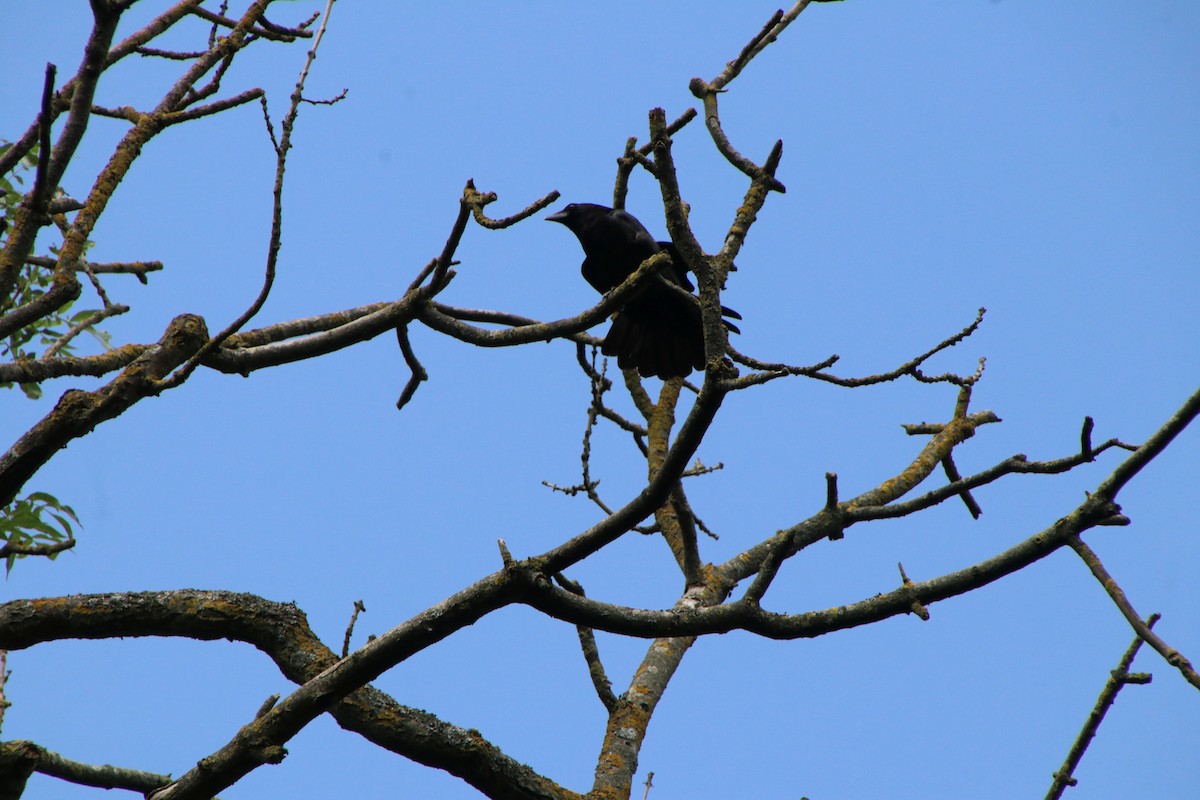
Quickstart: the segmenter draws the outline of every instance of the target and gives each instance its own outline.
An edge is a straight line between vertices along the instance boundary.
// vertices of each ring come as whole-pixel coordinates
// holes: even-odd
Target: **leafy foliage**
[[[73,541],[74,525],[79,525],[78,517],[72,508],[46,492],[36,492],[11,503],[0,511],[0,542],[5,556],[6,576],[18,559],[33,554],[44,555],[53,560],[61,550],[53,546]],[[89,310],[70,313],[70,303],[32,324],[18,330],[0,342],[0,358],[19,360],[37,358],[32,346],[41,349],[53,347],[71,329],[80,325],[97,312]],[[21,203],[24,194],[18,189],[26,183],[21,173],[37,168],[37,151],[35,147],[7,175],[0,175],[0,247],[5,246],[9,217]],[[13,295],[0,306],[0,313],[29,302],[47,291],[53,278],[53,269],[27,263],[22,267]],[[20,383],[20,387],[27,398],[37,400],[43,395],[38,383]],[[111,348],[109,334],[88,326],[83,328],[93,335],[106,350]],[[55,349],[54,355],[70,355],[74,350],[68,340]],[[6,142],[0,145],[0,155],[12,145]],[[12,382],[0,382],[0,389],[12,388]],[[57,248],[51,246],[50,252],[57,255]]]
[[[24,552],[32,548],[47,548],[73,539],[74,530],[72,523],[79,525],[79,520],[74,510],[51,495],[43,492],[35,492],[25,498],[15,501],[0,512],[0,541],[4,542],[6,554],[6,575],[10,572],[16,560],[30,553]],[[45,555],[53,560],[59,552],[52,550],[38,555]]]
[[[98,312],[93,309],[71,312],[72,303],[68,303],[32,324],[16,331],[0,342],[0,358],[15,360],[32,359],[58,344],[51,355],[56,356],[72,355],[75,351],[71,340],[60,343],[68,332],[77,327],[93,336],[105,350],[111,349],[111,335],[85,323]],[[30,263],[22,266],[13,295],[0,306],[0,314],[35,300],[48,290],[53,280],[53,268]],[[22,159],[11,173],[0,177],[0,237],[5,236],[7,219],[20,203],[23,196],[17,187],[25,183],[21,173],[36,168],[37,147]],[[29,399],[39,399],[42,395],[41,386],[35,383],[20,383],[20,388]],[[13,384],[0,382],[0,389],[11,388]],[[50,246],[50,254],[58,256],[58,248]],[[1,154],[12,144],[0,145]],[[0,248],[5,243],[0,238]]]

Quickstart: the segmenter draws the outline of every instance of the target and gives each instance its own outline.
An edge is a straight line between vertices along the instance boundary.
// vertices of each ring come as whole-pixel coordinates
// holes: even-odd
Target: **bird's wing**
[[[646,251],[647,257],[658,251],[658,244],[638,219],[623,209],[613,209],[608,215],[612,230],[622,238],[633,249],[639,252]]]
[[[689,291],[694,293],[695,287],[687,275],[687,266],[674,244],[668,241],[658,241],[657,245],[660,250],[665,250],[670,256],[672,260],[672,269],[661,274]]]

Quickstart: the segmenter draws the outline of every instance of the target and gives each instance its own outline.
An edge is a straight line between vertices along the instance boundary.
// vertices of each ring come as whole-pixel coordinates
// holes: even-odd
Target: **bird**
[[[663,379],[688,376],[692,370],[704,368],[704,343],[699,304],[658,281],[652,281],[618,310],[601,348],[604,355],[617,357],[618,366],[623,369],[636,369],[643,378],[653,376]],[[583,277],[597,292],[604,294],[619,286],[647,258],[664,251],[671,255],[671,266],[659,273],[665,280],[690,292],[695,291],[681,255],[671,242],[656,241],[641,222],[627,211],[590,203],[571,203],[545,220],[561,223],[575,234],[585,254],[581,269]],[[722,306],[723,315],[741,320],[740,314]],[[741,332],[727,320],[722,321],[731,332]]]

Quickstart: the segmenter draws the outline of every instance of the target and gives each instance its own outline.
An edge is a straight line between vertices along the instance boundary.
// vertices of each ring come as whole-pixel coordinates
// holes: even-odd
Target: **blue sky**
[[[989,310],[982,329],[931,366],[966,373],[988,357],[973,405],[1003,417],[957,451],[962,472],[979,471],[1017,452],[1042,460],[1074,453],[1084,415],[1096,418],[1096,439],[1144,440],[1196,389],[1199,362],[1200,10],[1192,3],[933,2],[910,4],[852,1],[811,6],[721,97],[722,118],[733,143],[758,161],[782,138],[784,195],[773,195],[752,231],[723,300],[745,316],[737,348],[763,359],[808,364],[839,353],[838,375],[879,373],[909,359]],[[415,326],[411,341],[432,376],[402,413],[393,404],[408,374],[390,336],[311,362],[234,378],[205,371],[70,445],[28,485],[72,503],[85,524],[76,551],[48,564],[24,560],[0,588],[0,598],[175,588],[233,589],[298,604],[327,644],[339,643],[354,600],[365,601],[359,644],[499,567],[498,537],[519,557],[539,553],[597,521],[594,509],[540,485],[576,483],[588,388],[566,343],[483,352]],[[337,4],[306,94],[348,97],[336,106],[304,108],[290,159],[279,279],[257,325],[395,298],[445,241],[466,179],[501,196],[488,212],[506,216],[555,188],[566,201],[607,202],[626,137],[646,138],[646,111],[662,105],[671,119],[693,104],[688,79],[714,77],[776,8],[769,3],[553,4]],[[1040,797],[1133,633],[1077,558],[1064,551],[982,591],[933,606],[929,623],[907,617],[806,642],[771,642],[736,633],[701,641],[683,663],[654,719],[639,764],[656,775],[651,797]],[[165,132],[146,149],[95,232],[94,260],[162,259],[148,287],[113,276],[108,293],[135,309],[109,326],[118,342],[153,342],[173,315],[193,311],[218,330],[254,298],[265,258],[273,158],[257,106]],[[5,738],[30,738],[73,759],[180,774],[229,739],[268,695],[290,686],[248,645],[147,639],[53,644],[11,654]],[[694,509],[720,536],[701,555],[717,563],[821,508],[826,471],[838,472],[844,497],[896,474],[925,442],[904,436],[900,424],[948,418],[953,391],[905,382],[852,391],[796,379],[731,396],[698,455],[725,468],[688,484]],[[517,758],[577,791],[589,788],[604,721],[571,628],[512,607],[391,670],[376,683],[400,701],[480,731]],[[970,565],[1032,535],[1072,509],[1120,460],[1114,453],[1064,476],[1018,476],[979,491],[981,521],[951,503],[909,520],[864,524],[788,563],[766,600],[769,609],[796,613],[855,601],[896,587],[898,560],[916,581]],[[1119,497],[1133,524],[1086,536],[1142,613],[1163,612],[1157,631],[1196,662],[1200,653],[1194,582],[1200,551],[1189,506],[1200,469],[1200,434],[1188,430]],[[1135,663],[1154,683],[1125,689],[1082,764],[1071,798],[1194,797],[1200,788],[1200,700],[1148,647]],[[559,227],[532,220],[500,233],[469,227],[446,302],[559,319],[592,305],[576,241]],[[283,765],[261,769],[221,796],[478,797],[458,780],[380,751],[323,718],[294,740]],[[46,60],[72,74],[90,22],[84,1],[4,5],[0,137],[16,138],[35,114]],[[599,600],[657,608],[672,604],[680,581],[662,541],[631,534],[571,572]],[[715,251],[745,188],[697,122],[674,137],[681,184],[700,243]],[[225,80],[228,93],[263,85],[278,120],[305,50],[276,46],[248,56]],[[130,59],[101,82],[98,103],[147,107],[171,84],[172,66]],[[592,465],[613,505],[637,492],[644,470],[624,435],[602,431]],[[96,118],[65,186],[80,197],[124,127]],[[97,384],[66,379],[46,386],[46,400],[0,397],[9,442],[42,417],[65,389]],[[647,643],[602,634],[599,647],[619,691]],[[656,235],[665,232],[657,187],[637,174],[628,205]],[[97,794],[39,778],[28,796],[68,800]],[[275,12],[280,22],[303,18],[314,4],[298,1]],[[165,5],[142,0],[121,32]],[[196,46],[207,32],[196,24],[175,44]]]

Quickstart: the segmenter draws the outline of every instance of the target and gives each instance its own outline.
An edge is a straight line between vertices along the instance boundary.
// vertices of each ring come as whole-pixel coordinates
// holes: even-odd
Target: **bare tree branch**
[[[132,274],[138,277],[142,284],[146,282],[145,275],[150,272],[163,270],[163,265],[161,261],[146,261],[142,262],[111,262],[107,263],[77,262],[72,267],[77,273],[88,269],[97,274]],[[57,259],[41,256],[30,256],[26,259],[26,263],[45,268],[54,268],[57,263]]]
[[[303,613],[291,604],[273,603],[249,594],[219,591],[178,591],[81,595],[32,601],[24,600],[0,604],[0,649],[19,650],[44,642],[66,639],[102,639],[136,636],[180,636],[205,641],[227,639],[249,643],[271,658],[286,678],[301,685],[318,679],[342,661],[313,634]],[[480,736],[422,711],[404,706],[385,694],[365,684],[329,710],[338,724],[386,749],[432,767],[450,771],[491,797],[527,798],[532,797],[579,798],[510,758]],[[277,705],[255,717],[255,724],[277,712]],[[267,748],[260,756],[278,752]]]
[[[287,155],[291,145],[291,137],[299,112],[304,85],[327,26],[334,0],[327,0],[321,24],[301,70],[291,97],[291,102],[281,126],[281,137],[276,148],[277,158],[272,200],[272,221],[263,284],[257,296],[247,309],[174,371],[172,375],[160,381],[161,390],[173,388],[184,382],[208,355],[215,351],[228,337],[235,333],[256,315],[266,301],[274,282],[281,243],[283,203],[282,195]],[[245,30],[259,20],[274,33],[284,35],[276,26],[270,26],[262,17],[268,2],[263,2],[251,18],[249,11],[234,29],[234,33]],[[230,101],[234,105],[262,96],[262,91],[242,94]],[[226,54],[222,69],[226,66],[234,51],[230,49]],[[213,84],[214,89],[219,78],[219,73]]]
[[[123,789],[147,794],[170,781],[170,776],[144,771],[106,765],[94,765],[72,760],[30,742],[8,742],[0,747],[21,747],[31,749],[37,755],[32,771],[80,785],[106,789]]]
[[[645,610],[578,598],[542,583],[525,602],[549,615],[570,623],[629,636],[652,637],[694,636],[740,630],[779,640],[815,637],[911,612],[914,600],[925,606],[980,588],[1024,568],[1068,544],[1067,537],[1098,525],[1113,515],[1113,505],[1090,497],[1068,516],[997,555],[959,571],[837,607],[798,614],[774,614],[759,609],[757,603],[743,599],[723,605],[690,609]],[[825,538],[841,524],[838,520],[818,515],[820,538]]]
[[[203,320],[192,315],[181,315],[171,322],[158,345],[144,351],[107,385],[93,392],[73,390],[65,393],[51,412],[17,441],[0,459],[0,506],[7,505],[30,477],[71,440],[89,433],[100,423],[114,418],[139,401],[160,391],[158,379],[196,352],[207,338]]]
[[[763,362],[744,355],[729,347],[732,356],[736,362],[762,372],[739,378],[734,388],[760,384],[781,377],[796,375],[809,377],[843,387],[851,388],[893,381],[905,375],[916,377],[920,367],[933,356],[958,344],[973,334],[982,322],[986,309],[980,308],[974,321],[963,329],[923,353],[887,372],[862,377],[846,378],[830,375],[824,372],[841,357],[834,355],[819,363],[808,367],[791,366],[786,364]],[[975,381],[969,377],[944,376],[937,379],[926,379],[926,382],[950,382],[961,386]]]
[[[1149,463],[1183,430],[1200,414],[1200,389],[1197,389],[1171,418],[1138,448],[1132,456],[1121,464],[1097,489],[1097,493],[1113,501],[1122,488],[1142,469]]]
[[[414,395],[421,382],[428,380],[428,374],[413,350],[408,337],[407,325],[403,324],[396,327],[396,334],[399,346],[404,359],[411,372],[410,377],[397,400],[396,405],[397,410],[403,409]]]
[[[156,795],[154,800],[177,800],[208,797],[229,786],[254,769],[266,763],[277,763],[284,755],[282,745],[314,719],[400,661],[437,642],[499,608],[519,600],[531,582],[526,567],[519,563],[481,580],[391,630],[315,676],[263,716],[245,725],[228,743]],[[724,391],[706,380],[680,432],[664,457],[659,471],[643,490],[622,508],[585,532],[532,560],[541,576],[559,572],[618,538],[667,499],[719,408]],[[506,792],[495,796],[514,796]]]
[[[618,699],[612,690],[612,685],[606,674],[601,661],[593,630],[577,625],[577,633],[593,686],[601,702],[610,714],[614,712],[618,705]],[[582,596],[586,596],[582,585],[565,577],[560,573],[554,576],[554,580],[567,591]]]
[[[59,183],[86,130],[92,100],[120,15],[94,9],[94,24],[71,95],[69,116],[53,149],[38,158],[47,160],[42,182],[45,189],[42,201],[47,201]],[[0,253],[0,302],[11,297],[19,268],[30,255],[46,209],[38,206],[39,198],[29,195],[18,209],[12,224],[7,245]],[[56,273],[56,280],[51,289],[26,305],[12,310],[0,318],[0,339],[78,297],[81,287],[72,272],[66,271],[60,266]],[[78,250],[64,248],[61,263],[75,263],[82,251],[82,241]],[[40,122],[35,124],[35,130],[48,132],[50,121],[39,115]]]
[[[1062,766],[1053,776],[1053,781],[1045,800],[1058,800],[1068,786],[1075,786],[1077,782],[1073,775],[1087,748],[1120,690],[1129,684],[1147,684],[1151,682],[1150,674],[1132,674],[1128,671],[1144,639],[1137,636],[1111,673],[1081,731],[1071,748]],[[1144,623],[1147,630],[1153,627],[1160,615],[1154,614]]]
[[[1185,679],[1196,688],[1200,690],[1200,676],[1187,658],[1151,630],[1150,626],[1138,616],[1121,587],[1103,565],[1098,556],[1075,534],[1067,542],[1088,567],[1140,638],[1146,642],[1162,656],[1167,663],[1179,670]]]
[[[707,130],[717,151],[749,180],[717,252],[705,253],[691,227],[671,141],[697,114],[690,108],[669,125],[663,108],[649,112],[647,144],[629,137],[618,160],[613,202],[620,209],[639,165],[659,186],[668,232],[697,285],[706,352],[702,383],[666,379],[655,397],[633,369],[621,375],[636,415],[629,419],[604,401],[616,386],[596,359],[597,338],[586,332],[662,277],[670,256],[652,256],[596,305],[572,317],[543,322],[503,310],[454,307],[436,299],[455,277],[456,256],[470,222],[496,230],[527,220],[559,197],[554,190],[507,217],[491,218],[484,210],[498,198],[467,180],[445,242],[397,299],[241,331],[260,311],[272,289],[280,252],[285,168],[300,103],[337,103],[303,98],[305,82],[328,23],[331,0],[315,33],[315,17],[290,29],[265,19],[271,0],[253,0],[237,19],[194,0],[179,3],[113,48],[117,18],[133,1],[92,0],[95,23],[80,72],[56,90],[48,70],[37,123],[0,159],[0,174],[38,147],[37,176],[0,258],[0,296],[12,295],[29,264],[54,279],[49,291],[0,317],[0,337],[46,318],[80,295],[79,271],[88,274],[104,308],[75,324],[38,358],[0,364],[0,381],[37,382],[68,375],[116,375],[98,391],[66,391],[53,410],[0,457],[0,508],[59,449],[142,400],[184,383],[198,366],[239,374],[330,353],[392,330],[410,375],[396,402],[402,408],[428,376],[408,337],[411,322],[480,347],[506,347],[560,338],[576,342],[576,358],[592,389],[581,451],[582,483],[559,492],[587,495],[605,515],[601,521],[540,555],[515,561],[501,539],[503,567],[350,652],[358,601],[338,654],[317,639],[297,608],[248,595],[195,591],[74,596],[0,603],[0,651],[61,639],[167,636],[247,641],[268,655],[297,689],[269,699],[227,742],[179,778],[68,761],[32,743],[0,744],[0,793],[19,793],[32,770],[88,785],[139,790],[159,800],[210,798],[261,765],[281,762],[288,741],[323,712],[391,752],[451,772],[492,798],[583,798],[508,756],[485,737],[399,703],[368,684],[385,671],[503,607],[521,603],[575,626],[592,685],[608,716],[590,797],[629,797],[651,718],[672,677],[698,636],[740,630],[780,641],[815,637],[905,614],[928,618],[930,605],[996,582],[1068,545],[1079,554],[1144,639],[1200,689],[1200,676],[1186,659],[1149,630],[1081,536],[1095,526],[1127,524],[1116,495],[1200,413],[1200,391],[1139,448],[1114,439],[1093,445],[1093,419],[1085,418],[1078,453],[1050,461],[1031,461],[1021,453],[963,478],[953,452],[982,426],[1001,421],[994,412],[968,410],[985,361],[971,374],[925,372],[930,359],[974,334],[985,315],[925,352],[883,374],[845,378],[829,374],[837,355],[807,367],[759,361],[730,348],[720,294],[770,192],[785,191],[777,176],[783,141],[776,142],[759,165],[736,149],[722,126],[717,97],[808,6],[808,0],[776,13],[711,82],[693,78],[691,90],[703,103]],[[165,128],[239,106],[260,99],[277,160],[262,288],[246,310],[214,337],[199,317],[181,314],[155,344],[131,345],[91,357],[58,357],[79,333],[129,308],[110,302],[96,274],[128,271],[142,280],[158,261],[90,265],[82,258],[95,225],[143,147]],[[799,375],[851,389],[900,379],[959,387],[948,422],[904,426],[909,434],[931,437],[907,465],[869,491],[842,501],[836,474],[826,472],[824,505],[808,518],[770,534],[719,565],[704,562],[698,530],[706,531],[683,489],[682,479],[710,471],[693,458],[729,392]],[[1057,522],[978,563],[931,579],[913,582],[900,564],[900,585],[844,605],[798,613],[773,613],[762,606],[785,561],[816,544],[843,538],[856,523],[907,516],[958,496],[976,518],[982,511],[971,492],[1013,473],[1052,474],[1069,471],[1119,447],[1133,450],[1085,501]],[[591,599],[563,573],[631,531],[662,534],[683,578],[682,591],[670,609],[642,609]],[[277,134],[261,89],[217,97],[238,51],[256,40],[286,41],[314,37]],[[104,69],[131,53],[181,62],[183,73],[151,111],[94,104],[95,84]],[[601,499],[591,465],[593,437],[601,418],[630,436],[648,471],[641,490],[616,509]],[[59,183],[93,114],[125,119],[131,124],[83,203],[62,194]],[[595,630],[653,640],[624,691],[615,691],[600,658]],[[211,24],[207,49],[190,52],[148,46],[187,14]],[[64,236],[58,258],[32,255],[34,240],[49,219]],[[0,554],[52,555],[75,542],[0,547]],[[1126,682],[1137,641],[1118,667],[1112,695]],[[1069,757],[1054,783],[1068,784],[1079,757]],[[947,483],[912,497],[940,469]],[[51,123],[67,113],[57,144],[50,145]],[[739,582],[750,582],[740,598],[731,599]]]

